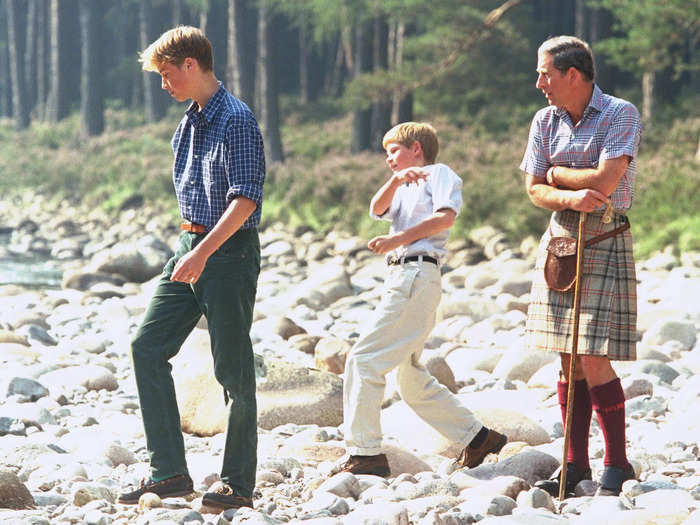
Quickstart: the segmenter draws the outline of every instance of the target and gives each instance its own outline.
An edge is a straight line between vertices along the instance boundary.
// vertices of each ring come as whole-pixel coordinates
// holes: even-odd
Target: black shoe
[[[481,464],[487,455],[491,453],[498,453],[505,445],[508,437],[492,429],[487,429],[487,434],[479,446],[475,447],[469,445],[464,448],[457,459],[457,461],[462,467],[473,468]]]
[[[628,480],[632,480],[636,478],[634,470],[632,466],[629,464],[625,467],[609,466],[605,466],[601,479],[601,485],[596,492],[595,496],[617,496],[620,494],[623,483]]]
[[[245,507],[253,508],[253,502],[252,498],[237,495],[233,489],[228,484],[221,482],[217,482],[205,493],[202,499],[202,505],[219,509],[224,510],[233,508],[234,509]]]
[[[123,504],[137,504],[141,496],[146,493],[154,493],[162,498],[186,496],[193,492],[193,482],[189,475],[185,474],[180,474],[157,482],[150,479],[145,479],[140,482],[139,488],[133,491],[124,493],[119,496],[117,502]]]
[[[566,497],[570,497],[575,495],[575,488],[578,483],[583,480],[591,480],[591,469],[581,471],[575,463],[567,463],[566,480]],[[534,486],[545,491],[555,498],[559,496],[561,473],[561,466],[552,475],[551,479],[537,481]]]

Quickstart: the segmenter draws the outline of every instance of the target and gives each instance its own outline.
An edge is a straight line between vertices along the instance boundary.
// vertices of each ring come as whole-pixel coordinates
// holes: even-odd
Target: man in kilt
[[[585,234],[588,239],[628,225],[626,214],[632,203],[636,171],[636,159],[641,133],[638,110],[627,101],[604,94],[596,84],[593,54],[588,44],[575,37],[561,36],[546,40],[538,50],[536,87],[543,92],[550,105],[538,111],[532,122],[526,151],[520,167],[526,174],[526,190],[533,204],[553,211],[548,228],[540,242],[526,327],[529,348],[560,353],[562,370],[557,388],[562,417],[566,418],[570,356],[572,345],[574,293],[548,289],[543,273],[547,244],[552,236],[576,237],[580,211],[588,214]],[[568,451],[566,493],[571,495],[579,481],[591,478],[588,451],[588,441],[592,410],[596,411],[605,442],[604,469],[598,495],[619,495],[622,482],[636,477],[625,451],[625,397],[610,360],[636,360],[636,282],[632,237],[628,228],[584,249],[579,332],[570,446]],[[559,493],[559,472],[552,479],[539,482],[539,486],[555,496]],[[613,220],[606,224],[601,220],[605,206],[609,201],[614,208]]]

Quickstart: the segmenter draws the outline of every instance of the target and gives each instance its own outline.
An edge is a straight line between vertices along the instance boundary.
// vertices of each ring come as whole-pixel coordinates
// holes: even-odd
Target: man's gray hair
[[[553,57],[553,66],[558,70],[565,73],[569,68],[573,67],[581,73],[587,81],[593,82],[595,78],[595,66],[593,53],[589,45],[579,38],[572,36],[557,36],[549,39],[542,43],[538,50],[538,55],[544,53]]]

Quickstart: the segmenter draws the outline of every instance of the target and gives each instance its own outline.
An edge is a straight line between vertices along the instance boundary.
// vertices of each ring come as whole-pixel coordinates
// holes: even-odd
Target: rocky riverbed
[[[192,498],[146,499],[137,507],[114,503],[121,489],[147,475],[147,455],[128,346],[179,231],[173,217],[143,208],[122,210],[116,222],[98,212],[63,203],[54,206],[35,196],[0,204],[0,228],[9,235],[9,253],[47,253],[64,268],[62,288],[39,290],[0,284],[0,522],[4,524],[275,524],[279,523],[396,525],[529,524],[700,524],[700,341],[700,254],[664,252],[639,263],[639,361],[615,365],[626,393],[628,452],[640,479],[625,484],[622,496],[593,498],[596,481],[579,483],[576,497],[561,503],[531,485],[551,474],[560,462],[563,434],[555,393],[558,363],[555,355],[525,352],[523,335],[536,239],[512,246],[500,232],[487,227],[450,243],[451,254],[443,268],[443,297],[436,326],[421,357],[436,378],[461,397],[485,423],[509,435],[509,445],[475,469],[458,469],[453,459],[462,445],[448,442],[420,421],[400,399],[390,376],[381,418],[392,472],[388,479],[334,473],[334,465],[345,455],[342,424],[342,373],[345,356],[377,302],[385,267],[381,258],[366,250],[366,240],[335,232],[324,235],[274,224],[261,231],[263,263],[252,335],[257,359],[259,421],[259,459],[254,508],[216,514],[201,505],[201,495],[218,477],[223,447],[225,412],[221,390],[213,381],[205,321],[201,322],[173,363],[190,470],[197,492]],[[603,439],[594,417],[591,446],[594,480],[602,471]]]

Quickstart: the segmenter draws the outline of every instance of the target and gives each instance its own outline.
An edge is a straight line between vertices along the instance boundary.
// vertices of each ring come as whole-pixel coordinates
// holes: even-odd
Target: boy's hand
[[[426,171],[418,167],[410,167],[396,172],[393,176],[398,183],[416,183],[420,180],[425,180],[429,176],[429,172]]]
[[[379,236],[372,239],[368,242],[368,248],[375,253],[382,255],[387,253],[397,248],[402,245],[401,240],[397,236],[387,235]]]

